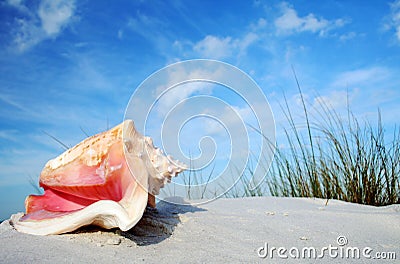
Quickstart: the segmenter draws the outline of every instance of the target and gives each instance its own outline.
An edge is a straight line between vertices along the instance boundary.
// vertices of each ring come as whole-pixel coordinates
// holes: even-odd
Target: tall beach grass
[[[270,167],[264,166],[266,172],[265,181],[259,184],[252,182],[254,164],[250,163],[235,185],[222,196],[230,198],[257,196],[311,197],[328,199],[336,199],[350,202],[377,206],[400,203],[400,132],[398,128],[394,128],[389,136],[381,120],[381,112],[377,110],[377,121],[374,125],[367,120],[361,121],[352,111],[346,97],[347,106],[344,112],[339,113],[325,101],[321,100],[310,110],[300,87],[297,81],[303,120],[299,122],[294,117],[293,110],[290,106],[286,97],[281,108],[286,121],[282,128],[285,148],[276,147],[282,142],[272,142],[265,138],[276,153]],[[212,198],[213,190],[208,189],[206,184],[193,188],[192,185],[214,177],[210,174],[202,175],[202,171],[192,172],[180,174],[187,186],[187,197],[197,199]],[[232,171],[232,177],[238,178],[239,171]]]
[[[275,149],[275,157],[266,178],[266,183],[271,195],[276,196],[303,197],[315,197],[329,199],[336,199],[351,202],[370,205],[384,205],[400,203],[400,136],[398,128],[394,128],[392,134],[388,135],[382,122],[380,111],[378,109],[378,120],[376,124],[371,124],[368,120],[361,121],[353,114],[347,102],[346,115],[340,115],[324,101],[319,101],[312,117],[297,81],[304,119],[303,126],[296,125],[287,100],[282,108],[286,118],[288,126],[283,128],[284,134],[288,148],[282,149],[272,145]]]

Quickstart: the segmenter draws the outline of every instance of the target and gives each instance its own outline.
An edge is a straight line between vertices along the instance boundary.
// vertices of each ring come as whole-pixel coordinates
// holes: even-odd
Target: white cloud
[[[329,91],[326,95],[321,95],[314,98],[314,102],[313,107],[315,109],[320,109],[321,105],[332,109],[336,111],[343,109],[347,109],[347,105],[351,105],[352,101],[356,98],[359,93],[359,89],[355,89],[351,91],[339,90],[333,90]]]
[[[331,29],[343,26],[346,22],[345,20],[339,19],[332,21],[326,19],[321,17],[319,18],[311,13],[306,16],[302,17],[298,16],[297,11],[291,6],[284,1],[281,6],[281,10],[282,14],[274,22],[278,34],[290,34],[303,32],[307,32],[318,33],[322,36],[326,34]]]
[[[3,139],[13,141],[17,141],[17,137],[18,131],[14,129],[6,129],[4,130],[0,130],[0,139]]]
[[[193,45],[193,50],[201,56],[201,57],[215,59],[222,59],[227,58],[235,54],[239,56],[244,55],[249,46],[251,45],[259,39],[259,36],[254,32],[250,31],[242,37],[238,38],[234,38],[229,36],[225,37],[220,37],[212,35],[208,35],[203,39]]]
[[[296,47],[291,46],[287,46],[286,48],[285,55],[285,62],[289,62],[297,56],[297,54],[304,52],[306,49],[306,47],[302,45],[300,45]]]
[[[21,103],[16,100],[13,96],[9,94],[4,91],[0,95],[0,101],[2,101],[7,104],[21,111],[26,112],[33,112]]]
[[[257,23],[256,28],[264,28],[267,24],[267,23],[266,19],[262,18],[260,18]]]
[[[198,93],[204,95],[211,94],[212,89],[212,85],[208,83],[200,82],[192,82],[184,84],[175,87],[167,91],[164,95],[160,97],[158,102],[157,109],[160,114],[165,114],[184,100],[192,96],[193,94]],[[160,88],[164,90],[164,86],[158,88]]]
[[[386,25],[390,28],[392,28],[395,30],[395,34],[396,38],[400,41],[400,0],[397,0],[390,4],[391,9],[390,20],[389,25]]]
[[[136,17],[133,17],[129,18],[127,25],[128,28],[146,38],[153,38],[154,31],[158,31],[160,30],[163,23],[157,18],[155,17],[150,17],[139,12],[137,12],[135,16]]]
[[[388,69],[381,67],[372,67],[370,68],[353,70],[344,72],[338,75],[332,85],[336,87],[340,86],[342,87],[375,83],[382,80],[387,78],[390,74],[390,71]]]
[[[23,18],[16,18],[15,22],[16,24],[14,32],[14,37],[13,41],[18,51],[22,52],[49,38],[55,38],[68,26],[74,17],[75,5],[75,0],[42,0],[36,10],[29,10],[27,6],[21,0],[8,0],[7,4],[16,8],[24,15]]]
[[[174,36],[174,32],[171,32],[169,28],[170,21],[166,20],[162,17],[158,16],[150,16],[137,11],[135,15],[131,17],[129,17],[125,25],[119,29],[118,35],[122,37],[121,39],[129,36],[132,32],[140,36],[156,49],[160,54],[164,55],[169,58],[170,54],[172,53],[171,48],[172,42],[173,44],[172,37]]]
[[[30,11],[29,10],[23,3],[23,0],[7,0],[6,3],[11,6],[17,9],[21,12],[24,13],[29,14]]]
[[[75,6],[74,1],[56,0],[42,0],[39,7],[38,14],[41,21],[42,28],[45,32],[47,36],[54,36],[58,34],[68,23],[72,17],[74,12]]]
[[[168,81],[164,84],[159,86],[156,90],[156,94],[159,95],[163,94],[158,100],[157,111],[161,114],[165,114],[180,102],[188,98],[194,94],[198,94],[207,95],[211,94],[213,86],[211,83],[203,82],[191,82],[179,85],[173,88],[170,87],[182,82],[182,80],[194,80],[199,78],[196,76],[210,76],[210,79],[216,79],[218,75],[218,72],[210,72],[205,69],[203,71],[199,70],[194,70],[190,71],[183,68],[178,68],[178,70],[173,71],[169,72]]]
[[[213,35],[208,35],[199,41],[194,43],[190,43],[193,51],[200,56],[204,58],[215,59],[225,59],[230,57],[235,56],[239,58],[245,55],[249,47],[261,39],[260,36],[260,32],[264,31],[267,25],[267,21],[263,18],[259,18],[255,23],[251,23],[244,32],[240,35],[235,37],[231,36],[226,36],[222,37]],[[181,43],[176,41],[175,43]]]
[[[8,0],[6,1],[7,3],[8,4],[12,6],[16,6],[15,7],[21,6],[22,2],[22,0]]]
[[[346,41],[354,38],[358,35],[354,32],[352,31],[350,32],[349,32],[340,36],[339,39],[341,41]]]
[[[123,39],[124,33],[124,32],[121,28],[120,31],[119,29],[117,33],[118,39],[122,40],[120,39]]]
[[[203,39],[195,44],[193,48],[193,49],[203,57],[209,58],[220,59],[224,58],[229,57],[232,53],[233,46],[234,44],[231,37],[220,38],[215,36],[209,35]]]
[[[218,115],[219,120],[223,122],[224,127],[213,119],[207,119],[205,128],[207,133],[212,134],[217,134],[222,135],[226,132],[224,126],[231,129],[235,129],[241,126],[246,126],[246,124],[251,124],[256,126],[257,125],[252,123],[254,123],[254,115],[251,108],[246,105],[242,107],[238,106],[230,105],[225,107],[219,111],[219,117]],[[203,114],[209,114],[209,109],[204,109]]]
[[[14,39],[13,41],[18,51],[22,52],[32,47],[37,44],[45,38],[44,34],[43,33],[39,27],[33,24],[33,22],[26,19],[16,19],[16,27]]]
[[[237,39],[236,41],[236,45],[240,50],[241,52],[245,52],[250,45],[251,45],[259,39],[259,37],[256,33],[252,32],[248,32],[242,39]]]

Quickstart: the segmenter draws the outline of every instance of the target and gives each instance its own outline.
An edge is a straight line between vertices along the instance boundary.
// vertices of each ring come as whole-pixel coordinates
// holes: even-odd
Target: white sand
[[[326,207],[325,200],[263,197],[261,198],[221,199],[197,207],[187,206],[178,206],[160,203],[157,211],[148,211],[140,223],[133,230],[126,232],[115,230],[109,231],[87,228],[77,233],[45,237],[22,234],[14,230],[6,220],[0,227],[0,263],[245,263],[271,263],[270,255],[263,259],[257,256],[258,249],[268,243],[268,247],[284,247],[295,255],[295,246],[301,251],[305,247],[314,247],[318,253],[325,247],[338,247],[337,251],[331,248],[332,255],[340,254],[340,250],[346,250],[350,247],[358,247],[361,251],[367,247],[372,248],[366,252],[373,257],[378,252],[395,252],[397,260],[386,260],[381,263],[399,263],[400,255],[400,204],[384,207],[372,207],[331,200]],[[361,255],[359,259],[330,258],[328,248],[321,263],[375,263]],[[290,263],[312,263],[315,259],[293,259],[288,251],[282,253],[287,256]],[[339,235],[345,236],[348,242],[345,246],[339,247],[336,240]],[[288,262],[278,257],[278,253],[275,250],[272,262]]]

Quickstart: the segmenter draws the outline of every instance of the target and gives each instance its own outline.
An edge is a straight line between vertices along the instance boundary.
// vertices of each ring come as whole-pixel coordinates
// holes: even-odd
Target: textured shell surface
[[[161,188],[175,176],[185,169],[185,165],[178,161],[173,160],[170,156],[165,156],[162,151],[154,146],[151,138],[142,135],[136,131],[132,120],[125,120],[124,122],[109,130],[88,138],[66,151],[56,158],[48,161],[41,173],[39,184],[44,190],[44,195],[30,195],[25,199],[26,214],[16,214],[11,217],[11,222],[18,231],[26,233],[40,235],[59,234],[72,231],[82,226],[93,224],[109,229],[117,227],[124,231],[129,230],[140,220],[147,205],[155,207],[155,200],[154,196],[158,194]]]

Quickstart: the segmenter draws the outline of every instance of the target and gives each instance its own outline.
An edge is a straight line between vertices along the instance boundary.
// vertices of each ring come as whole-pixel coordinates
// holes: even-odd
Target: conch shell
[[[161,188],[175,176],[185,169],[185,165],[167,156],[163,155],[162,151],[154,146],[151,138],[143,136],[136,131],[132,120],[128,120],[109,130],[86,139],[54,159],[47,162],[40,176],[40,186],[44,188],[44,195],[30,195],[25,200],[26,214],[13,215],[11,221],[15,228],[21,232],[38,235],[59,234],[72,231],[82,226],[92,224],[108,229],[117,227],[124,231],[131,229],[141,218],[147,205],[155,207],[155,197]]]

